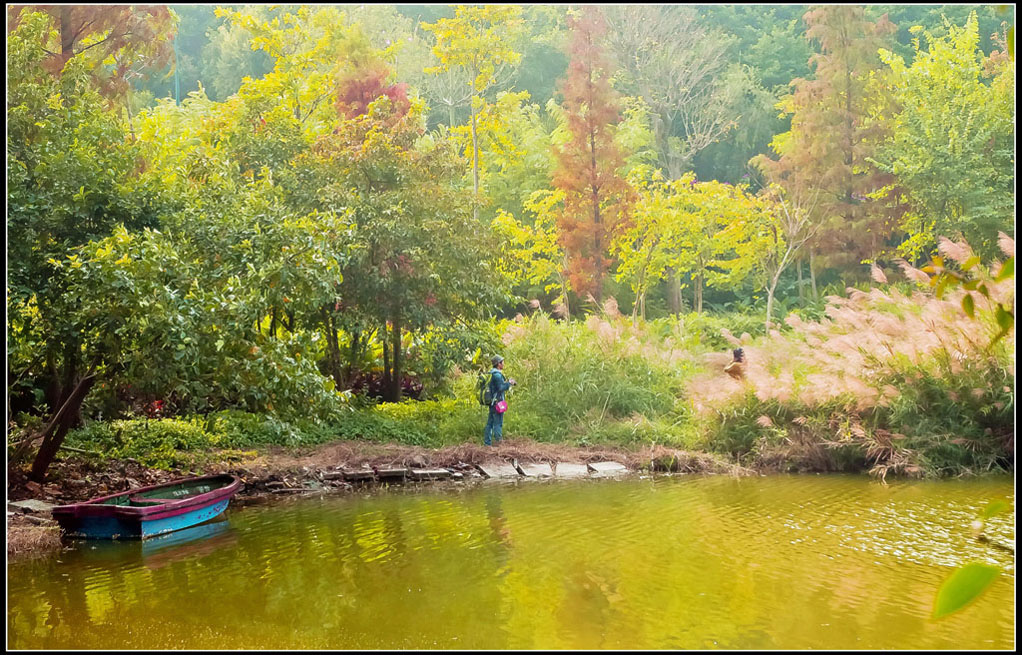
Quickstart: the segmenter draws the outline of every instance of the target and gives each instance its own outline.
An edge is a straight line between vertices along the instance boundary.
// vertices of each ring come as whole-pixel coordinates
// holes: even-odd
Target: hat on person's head
[[[501,356],[499,355],[494,355],[491,360],[493,365],[495,366],[502,362],[505,359]]]

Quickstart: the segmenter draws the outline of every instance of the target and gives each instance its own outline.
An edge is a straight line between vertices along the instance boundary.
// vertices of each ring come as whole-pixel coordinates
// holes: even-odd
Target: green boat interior
[[[137,493],[124,494],[105,500],[101,504],[121,506],[151,506],[192,497],[207,493],[224,485],[208,480],[201,480],[184,482],[178,485],[168,486]]]

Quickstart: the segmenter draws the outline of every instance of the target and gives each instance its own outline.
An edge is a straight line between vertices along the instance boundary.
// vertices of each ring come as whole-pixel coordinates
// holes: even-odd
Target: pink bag
[[[495,412],[499,414],[503,414],[507,408],[507,404],[505,400],[501,400],[494,405]]]

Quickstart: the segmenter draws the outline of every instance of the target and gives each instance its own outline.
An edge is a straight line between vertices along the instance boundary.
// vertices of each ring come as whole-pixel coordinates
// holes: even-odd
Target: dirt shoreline
[[[339,470],[403,467],[419,469],[442,468],[460,474],[463,481],[482,480],[478,465],[535,464],[617,462],[634,471],[744,475],[753,473],[711,454],[670,449],[661,446],[632,450],[603,447],[585,448],[510,439],[494,447],[465,444],[438,449],[354,441],[337,442],[299,450],[274,447],[241,456],[236,451],[207,453],[192,468],[167,470],[146,467],[134,460],[109,460],[75,455],[54,461],[43,485],[30,481],[24,468],[8,472],[7,503],[35,499],[55,506],[190,476],[220,473],[236,474],[245,484],[238,497],[242,504],[261,497],[330,491],[344,493],[365,487],[342,479]],[[7,535],[7,557],[50,552],[61,547],[59,529],[47,513],[8,506]]]

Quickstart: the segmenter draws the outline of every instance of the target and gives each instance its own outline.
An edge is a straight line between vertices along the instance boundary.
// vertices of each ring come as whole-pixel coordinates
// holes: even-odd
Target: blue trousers
[[[502,439],[502,433],[503,413],[496,413],[494,404],[489,407],[489,414],[484,433],[484,442],[486,446],[491,446],[491,433],[495,443],[499,443]]]

